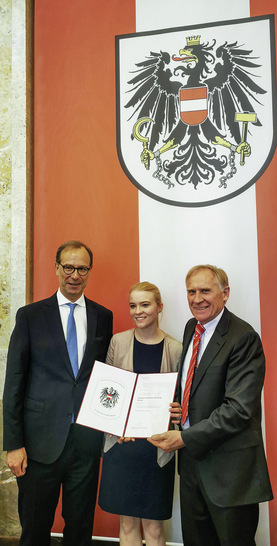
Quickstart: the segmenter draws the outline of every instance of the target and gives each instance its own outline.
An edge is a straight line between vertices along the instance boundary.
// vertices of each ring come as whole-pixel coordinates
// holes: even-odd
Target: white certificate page
[[[170,420],[169,405],[173,401],[175,393],[178,372],[171,373],[143,374],[138,374],[138,377],[135,389],[126,430],[124,435],[128,437],[141,438],[147,438],[155,434],[164,432],[168,429]]]
[[[136,379],[136,374],[110,365],[95,361],[88,384],[82,403],[76,422],[83,425],[121,437],[124,430]]]
[[[170,417],[169,406],[174,398],[178,372],[151,374],[136,374],[95,360],[95,362],[76,422],[81,425],[91,427],[120,437],[124,435],[139,438],[145,438],[168,429]]]

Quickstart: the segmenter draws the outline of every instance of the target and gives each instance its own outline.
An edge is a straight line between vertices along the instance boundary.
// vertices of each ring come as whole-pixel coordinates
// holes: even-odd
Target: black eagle
[[[108,388],[109,387],[106,387],[101,390],[100,399],[100,401],[103,406],[107,408],[113,408],[118,403],[119,399],[119,394],[116,389],[112,387]]]
[[[167,177],[182,185],[190,182],[196,190],[199,183],[211,184],[217,172],[223,174],[228,164],[227,156],[223,154],[221,145],[233,152],[247,156],[251,155],[251,149],[241,130],[242,124],[235,120],[237,113],[255,113],[255,104],[261,104],[259,97],[267,92],[254,81],[259,75],[257,70],[261,65],[255,62],[257,58],[252,56],[253,50],[248,50],[237,42],[224,44],[217,46],[215,38],[211,43],[200,43],[200,36],[186,38],[187,44],[184,49],[180,49],[178,57],[162,50],[158,53],[150,52],[149,56],[135,65],[134,76],[128,83],[131,87],[128,91],[132,96],[124,107],[133,110],[129,119],[136,121],[148,118],[148,122],[141,123],[141,133],[148,137],[148,144],[141,156],[141,160],[148,167],[150,160],[171,148],[174,148],[172,160],[164,160],[162,165]],[[208,115],[203,123],[196,125],[188,125],[180,119],[179,106],[179,92],[181,88],[195,88],[206,84],[208,92]],[[256,115],[254,123],[257,127],[262,125]],[[154,122],[149,124],[149,118]]]

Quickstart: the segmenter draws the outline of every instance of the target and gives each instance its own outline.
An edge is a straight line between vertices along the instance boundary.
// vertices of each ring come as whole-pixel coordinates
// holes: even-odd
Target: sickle
[[[150,118],[141,118],[134,124],[133,129],[133,134],[135,138],[139,141],[143,143],[143,148],[144,150],[148,150],[148,145],[149,138],[147,137],[142,136],[139,131],[140,125],[147,122],[152,122],[154,121]],[[149,164],[150,160],[148,159],[147,163],[145,165],[146,169],[149,169]]]
[[[135,124],[133,128],[133,134],[136,139],[141,142],[146,143],[150,140],[149,139],[148,137],[144,137],[140,134],[139,129],[140,125],[147,122],[152,122],[154,121],[150,118],[140,118]],[[146,147],[147,149],[147,146]]]

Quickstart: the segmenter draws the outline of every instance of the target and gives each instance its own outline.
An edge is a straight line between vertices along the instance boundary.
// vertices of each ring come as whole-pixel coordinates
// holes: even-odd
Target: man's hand
[[[20,449],[9,451],[7,452],[6,461],[11,471],[16,477],[20,477],[22,476],[26,473],[27,463],[27,456],[25,448],[20,448]]]
[[[170,410],[169,408],[170,414],[171,423],[180,425],[179,424],[182,416],[182,409],[181,405],[177,402],[174,402],[170,404]]]
[[[168,431],[164,433],[154,435],[147,439],[153,445],[162,449],[166,452],[170,452],[179,449],[183,448],[185,444],[184,443],[181,436],[181,432],[173,430],[172,431]]]

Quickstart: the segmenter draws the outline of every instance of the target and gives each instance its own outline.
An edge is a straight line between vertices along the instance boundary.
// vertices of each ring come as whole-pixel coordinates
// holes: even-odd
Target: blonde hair
[[[188,272],[185,281],[187,285],[187,283],[190,277],[196,272],[203,269],[210,270],[214,276],[215,281],[218,285],[221,290],[224,290],[229,284],[228,277],[224,270],[208,264],[204,265],[198,265],[191,268]]]
[[[157,286],[147,281],[142,281],[144,282],[139,282],[133,285],[130,289],[129,294],[129,299],[131,294],[134,291],[141,291],[150,292],[153,294],[155,302],[159,307],[162,303],[162,300],[160,292]]]

